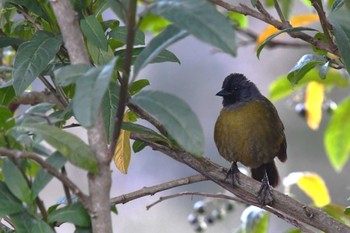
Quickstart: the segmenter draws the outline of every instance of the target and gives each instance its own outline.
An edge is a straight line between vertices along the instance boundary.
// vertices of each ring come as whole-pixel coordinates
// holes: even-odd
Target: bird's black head
[[[223,98],[223,106],[226,106],[236,104],[241,102],[245,102],[256,99],[262,96],[261,95],[261,94],[257,87],[242,74],[234,73],[226,77],[223,83],[222,90],[215,95],[224,97]]]

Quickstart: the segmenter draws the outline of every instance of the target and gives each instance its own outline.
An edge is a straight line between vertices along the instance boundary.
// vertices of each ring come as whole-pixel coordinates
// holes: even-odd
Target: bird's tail
[[[251,169],[252,177],[260,182],[263,178],[266,171],[268,178],[269,182],[272,187],[276,187],[279,183],[279,176],[277,168],[274,161],[271,162],[266,164],[261,165],[260,167],[254,168]]]

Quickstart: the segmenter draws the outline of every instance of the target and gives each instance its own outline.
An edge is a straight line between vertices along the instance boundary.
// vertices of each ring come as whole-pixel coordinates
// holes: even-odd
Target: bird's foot
[[[262,180],[261,181],[261,186],[258,192],[258,196],[257,198],[260,204],[263,205],[268,205],[272,203],[273,203],[274,199],[273,197],[272,188],[269,183],[268,177],[266,171],[265,174]]]
[[[237,163],[235,162],[233,162],[229,170],[226,175],[225,180],[225,181],[230,177],[231,177],[232,185],[234,186],[238,184],[239,185],[240,185],[239,172],[239,168],[238,170]]]

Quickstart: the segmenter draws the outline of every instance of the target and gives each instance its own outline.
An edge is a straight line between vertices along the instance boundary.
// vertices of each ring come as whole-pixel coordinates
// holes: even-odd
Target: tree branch
[[[275,201],[269,206],[261,206],[258,200],[257,194],[261,184],[257,181],[249,177],[239,173],[240,184],[233,187],[232,184],[225,181],[225,174],[228,172],[218,165],[213,163],[209,160],[205,158],[198,158],[184,151],[170,148],[165,145],[161,145],[146,138],[139,134],[132,133],[131,138],[147,143],[152,149],[157,150],[182,163],[187,165],[225,189],[247,202],[263,208],[269,208],[268,210],[297,227],[299,227],[305,224],[309,225],[326,232],[334,232],[334,228],[339,232],[346,233],[350,233],[350,228],[344,224],[339,222],[321,210],[307,205],[293,199],[286,195],[275,190],[271,190]]]
[[[233,196],[229,196],[224,194],[215,194],[196,192],[182,192],[174,194],[160,197],[157,201],[156,201],[145,207],[148,211],[150,208],[163,201],[178,197],[183,196],[200,196],[213,198],[218,199],[223,199],[227,200],[234,201],[246,204],[251,204],[246,202],[245,202],[242,200]]]
[[[178,179],[153,186],[149,187],[145,187],[139,190],[130,193],[115,197],[110,200],[111,205],[121,204],[120,203],[124,204],[135,199],[146,196],[151,195],[151,196],[159,192],[167,190],[176,187],[208,180],[207,178],[202,175],[194,175],[192,176]]]
[[[90,215],[92,223],[93,232],[113,233],[112,226],[109,201],[110,197],[111,179],[110,165],[111,157],[110,151],[108,150],[105,130],[101,112],[99,111],[97,115],[96,121],[92,127],[88,129],[88,137],[89,145],[97,161],[99,172],[96,174],[88,174],[90,199],[91,203]],[[90,61],[79,25],[77,18],[77,14],[74,10],[70,0],[51,0],[51,4],[55,14],[62,33],[65,46],[69,54],[70,60],[72,64],[90,64]]]
[[[257,3],[257,8],[259,11],[254,10],[243,4],[240,4],[240,6],[236,6],[226,2],[222,0],[209,0],[213,3],[224,8],[229,11],[236,12],[241,14],[250,16],[273,26],[280,30],[286,29],[291,27],[289,23],[285,23],[281,22],[274,18],[264,9],[259,1]],[[337,48],[333,48],[331,45],[320,40],[315,39],[311,36],[303,32],[299,31],[292,31],[287,33],[293,38],[298,38],[306,42],[315,46],[316,48],[330,52],[338,56],[340,56],[339,52]]]
[[[32,152],[28,152],[12,150],[4,148],[0,148],[0,155],[10,157],[16,159],[20,158],[23,159],[29,159],[36,162],[48,172],[59,180],[75,194],[79,199],[87,210],[90,210],[90,202],[83,192],[67,177],[58,171],[44,160],[37,154]]]
[[[61,102],[57,100],[56,96],[51,92],[45,91],[41,92],[31,91],[32,92],[27,92],[23,94],[19,97],[12,101],[8,106],[8,107],[11,112],[15,112],[20,105],[34,105],[45,102],[49,103],[54,104],[60,109],[63,109],[64,107]]]
[[[114,128],[110,148],[110,152],[113,156],[118,138],[120,133],[123,120],[124,113],[125,111],[125,107],[128,101],[128,91],[129,79],[131,68],[132,53],[136,29],[135,26],[136,22],[135,22],[137,6],[137,0],[130,0],[129,3],[127,22],[127,36],[125,56],[124,63],[124,67],[123,74],[121,79],[118,105],[118,109],[115,120],[115,124]]]

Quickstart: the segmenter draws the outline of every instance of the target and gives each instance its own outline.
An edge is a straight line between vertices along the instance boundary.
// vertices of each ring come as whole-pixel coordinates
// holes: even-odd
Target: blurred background
[[[228,168],[231,164],[219,156],[213,140],[213,130],[216,119],[221,108],[221,98],[214,95],[221,89],[222,81],[228,74],[236,72],[244,74],[257,85],[264,95],[269,96],[268,88],[270,83],[280,75],[285,75],[292,68],[302,55],[311,52],[306,49],[300,48],[287,48],[279,47],[272,49],[264,48],[259,61],[256,56],[255,44],[239,48],[237,56],[234,58],[216,50],[192,37],[187,37],[169,48],[181,60],[181,65],[174,63],[163,63],[159,65],[149,65],[138,77],[150,80],[151,85],[146,89],[151,90],[160,90],[177,96],[187,102],[198,116],[204,131],[206,144],[205,155],[216,163]],[[349,172],[349,164],[344,168],[342,172],[338,173],[332,168],[326,156],[323,141],[323,134],[328,118],[326,113],[319,129],[315,131],[309,130],[303,118],[296,113],[290,99],[285,99],[274,103],[285,126],[288,148],[288,160],[284,163],[277,162],[281,177],[287,176],[290,172],[303,171],[315,172],[321,175],[325,181],[332,198],[332,202],[346,206],[349,191],[347,179]],[[181,232],[188,233],[194,232],[193,227],[187,222],[187,217],[193,210],[193,204],[204,197],[186,196],[163,201],[147,211],[146,206],[157,200],[162,196],[187,191],[213,193],[224,192],[221,188],[209,181],[172,189],[152,196],[148,196],[117,206],[118,215],[113,215],[114,232],[156,233],[160,232],[175,233]],[[122,174],[112,164],[113,180],[111,195],[113,197],[137,190],[145,186],[150,186],[195,174],[193,170],[156,151],[147,148],[139,153],[133,154],[127,176]],[[220,222],[208,227],[207,233],[220,232],[224,233],[233,232],[241,222],[240,217],[245,205],[235,204],[235,209],[231,212]],[[54,180],[40,196],[46,200],[48,206],[54,204],[63,194],[56,190],[61,190],[60,184]],[[77,182],[82,189],[87,191],[86,173],[74,168],[69,168],[68,174]],[[269,228],[271,232],[282,232],[292,227],[273,216]],[[249,17],[249,27],[254,29],[257,34],[264,29],[265,25]],[[295,187],[291,191],[298,200],[307,203],[312,201]],[[329,97],[335,101],[339,100],[344,90],[334,89]],[[293,14],[311,11],[301,4]],[[60,232],[71,232],[72,228],[67,224],[58,228]],[[86,140],[86,132],[75,129],[70,130]],[[291,40],[286,36],[277,38],[281,40]],[[105,17],[115,17],[109,12]],[[284,191],[280,184],[279,190]]]

